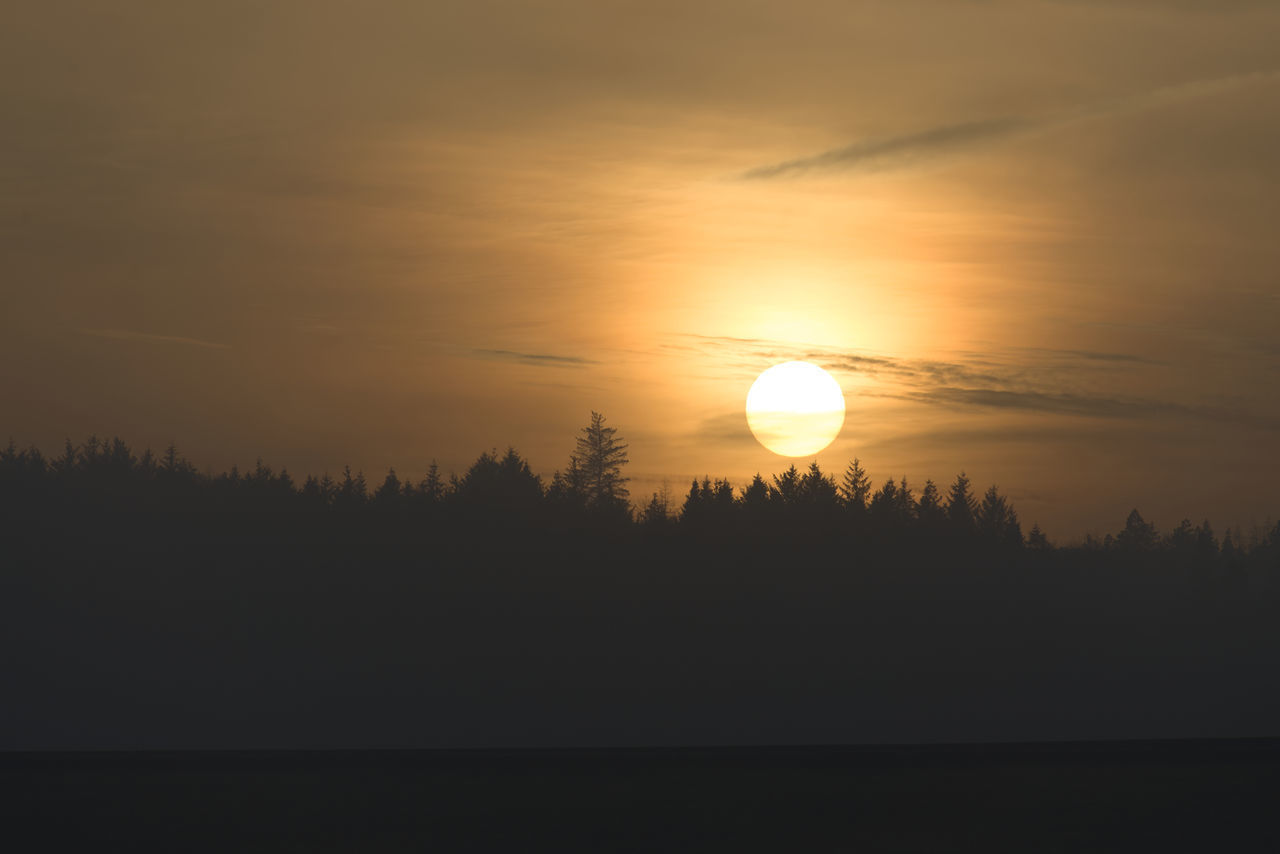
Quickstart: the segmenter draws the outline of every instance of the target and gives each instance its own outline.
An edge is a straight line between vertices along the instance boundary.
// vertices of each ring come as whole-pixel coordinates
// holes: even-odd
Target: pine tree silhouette
[[[976,502],[970,491],[970,482],[965,472],[960,472],[950,489],[946,509],[947,516],[952,532],[962,535],[967,535],[975,531]]]
[[[859,459],[855,458],[846,469],[840,487],[840,495],[847,506],[856,512],[865,511],[871,494],[871,482]]]
[[[614,510],[625,509],[629,493],[625,485],[629,479],[622,474],[622,467],[628,463],[627,451],[628,445],[616,436],[617,428],[604,426],[605,416],[592,410],[590,424],[582,429],[576,441],[576,450],[571,456],[567,479],[571,487],[583,494],[587,508]]]

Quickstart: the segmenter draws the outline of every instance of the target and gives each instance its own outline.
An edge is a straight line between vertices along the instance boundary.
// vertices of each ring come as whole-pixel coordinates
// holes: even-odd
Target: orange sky
[[[850,404],[844,432],[818,459],[833,471],[859,455],[875,477],[950,480],[959,469],[1009,492],[1024,517],[1060,539],[1118,528],[1133,505],[1167,529],[1184,516],[1247,526],[1280,512],[1280,338],[1280,244],[1274,238],[1280,170],[1280,9],[1267,2],[1039,2],[397,3],[18,3],[0,34],[0,236],[5,272],[0,288],[0,433],[50,449],[97,432],[160,448],[173,439],[199,464],[217,469],[262,458],[298,472],[354,468],[419,477],[431,459],[459,472],[484,449],[514,444],[544,474],[564,465],[576,431],[596,408],[629,440],[636,497],[667,483],[679,494],[695,474],[744,479],[788,465],[752,439],[741,408],[752,378],[779,360],[809,358],[836,375]]]

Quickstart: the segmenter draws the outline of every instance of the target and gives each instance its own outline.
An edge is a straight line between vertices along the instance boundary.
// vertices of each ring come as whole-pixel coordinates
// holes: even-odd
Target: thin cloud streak
[[[110,329],[80,329],[81,334],[113,340],[183,345],[209,349],[230,349],[230,345],[187,337],[145,333],[130,330]]]
[[[870,171],[897,166],[924,157],[934,156],[956,149],[965,148],[985,141],[1003,139],[1038,126],[1034,120],[1011,117],[936,127],[922,132],[894,137],[864,140],[815,155],[751,169],[740,176],[747,180],[771,179],[815,170],[860,168]]]
[[[1256,71],[1237,75],[1199,80],[1160,88],[1122,98],[1099,101],[1070,110],[1040,115],[1002,117],[941,126],[914,133],[884,138],[863,140],[818,154],[753,168],[739,175],[742,180],[765,180],[794,176],[808,172],[841,170],[869,172],[895,168],[1031,133],[1047,131],[1092,119],[1224,92],[1252,84],[1280,81],[1280,71]]]
[[[1168,363],[1131,354],[1068,349],[1062,350],[1046,348],[1021,348],[1023,352],[1041,354],[1052,356],[1065,356],[1100,362],[1117,362],[1150,365],[1164,365]]]
[[[998,409],[1066,415],[1075,415],[1093,418],[1145,419],[1160,417],[1176,417],[1235,423],[1265,430],[1280,430],[1280,419],[1217,407],[1192,405],[1136,398],[1128,399],[1076,394],[942,386],[924,391],[901,394],[878,394],[874,396],[938,405],[959,410]]]
[[[476,349],[472,354],[478,358],[510,361],[528,365],[552,367],[580,367],[599,364],[599,361],[575,356],[565,356],[550,354],[528,353],[499,349]]]

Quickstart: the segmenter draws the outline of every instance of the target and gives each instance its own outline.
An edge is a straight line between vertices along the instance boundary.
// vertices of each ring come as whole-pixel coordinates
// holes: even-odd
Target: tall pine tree
[[[588,507],[603,509],[626,508],[629,492],[625,485],[629,479],[622,474],[622,466],[629,462],[627,455],[628,445],[616,436],[617,428],[604,426],[605,416],[592,410],[590,424],[581,430],[582,435],[577,438],[575,454],[571,455],[568,476],[571,487],[583,495]]]

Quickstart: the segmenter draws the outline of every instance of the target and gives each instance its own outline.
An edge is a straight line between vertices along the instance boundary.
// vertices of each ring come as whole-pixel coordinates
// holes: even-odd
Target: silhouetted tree
[[[65,442],[63,454],[52,461],[51,466],[54,474],[64,479],[70,479],[76,471],[80,455],[79,450],[68,438]],[[177,457],[175,448],[172,444],[169,450],[173,455],[175,470]],[[169,466],[163,466],[167,471]],[[168,459],[168,451],[165,458]]]
[[[1217,557],[1219,550],[1218,543],[1209,521],[1205,519],[1195,530],[1195,548],[1197,563],[1207,564]]]
[[[935,483],[931,479],[926,481],[919,500],[916,506],[916,513],[921,531],[927,535],[934,535],[941,531],[945,523],[946,517],[945,509],[942,505],[939,491]]]
[[[430,504],[437,504],[443,500],[445,492],[445,484],[440,475],[438,464],[433,459],[426,474],[419,486],[419,491],[422,497]]]
[[[373,500],[379,507],[389,508],[397,505],[402,497],[402,485],[393,468],[390,468],[386,477],[383,482],[373,494]]]
[[[1238,537],[1233,537],[1232,529],[1229,527],[1225,529],[1220,551],[1220,555],[1225,566],[1229,567],[1233,567],[1238,557],[1239,550],[1236,546],[1235,541]]]
[[[866,509],[871,493],[871,482],[859,459],[855,458],[846,469],[840,487],[840,495],[846,506],[855,512],[860,513]]]
[[[1007,501],[999,492],[996,486],[992,485],[984,495],[975,515],[975,521],[979,532],[988,542],[1016,546],[1022,545],[1022,535],[1017,516]]]
[[[891,477],[884,484],[871,498],[868,508],[871,522],[880,533],[895,530],[901,521],[899,516],[900,504],[898,497],[898,488],[896,483]]]
[[[801,478],[798,487],[798,496],[800,503],[814,513],[828,516],[840,506],[839,492],[834,479],[824,474],[815,460]]]
[[[671,523],[670,500],[666,488],[660,491],[655,491],[640,515],[640,521],[648,529],[652,531],[669,529]]]
[[[544,495],[540,478],[532,472],[527,463],[512,447],[500,459],[495,453],[486,452],[481,455],[457,484],[452,497],[462,506],[473,513],[482,516],[487,515],[495,521],[531,517]]]
[[[1050,549],[1051,545],[1046,536],[1039,527],[1038,524],[1034,524],[1027,538],[1027,547],[1032,550],[1039,551],[1046,551]]]
[[[721,516],[727,519],[727,514],[731,512],[734,502],[733,490],[730,482],[726,479],[716,479],[712,485],[710,493],[711,500]]]
[[[582,435],[577,438],[576,451],[571,455],[568,480],[572,488],[584,494],[587,508],[614,510],[625,509],[629,493],[624,484],[629,480],[622,474],[622,467],[628,462],[627,451],[628,445],[616,436],[617,428],[604,426],[604,416],[592,410],[590,424],[581,430]]]
[[[730,530],[738,508],[730,482],[725,479],[712,480],[707,476],[700,482],[695,478],[692,482],[682,507],[680,518],[683,525],[690,530],[706,531],[713,530]]]
[[[320,481],[314,475],[310,475],[305,479],[301,489],[301,494],[304,498],[313,508],[318,507],[329,505],[329,497],[321,487]]]
[[[1142,552],[1154,550],[1159,540],[1155,526],[1146,522],[1135,507],[1127,517],[1124,529],[1118,535],[1115,541],[1116,547],[1128,551],[1137,551]]]
[[[895,514],[900,523],[905,525],[915,521],[917,513],[917,505],[905,476],[899,482],[895,498]]]
[[[1195,531],[1189,519],[1184,518],[1170,533],[1167,539],[1168,546],[1178,553],[1190,554],[1194,546],[1195,540]]]
[[[717,479],[713,482],[704,480],[701,490],[705,516],[710,525],[720,530],[730,529],[736,507],[732,486],[727,479]]]
[[[697,478],[694,478],[682,506],[680,516],[682,522],[696,524],[701,522],[703,517],[703,490]]]
[[[349,465],[344,468],[342,481],[338,484],[334,498],[335,505],[345,508],[353,508],[363,505],[367,500],[368,494],[367,484],[362,472],[357,472],[353,477]]]
[[[319,491],[324,500],[326,505],[332,505],[337,498],[338,490],[338,485],[326,471],[320,479],[318,485]]]
[[[970,491],[970,481],[965,473],[961,472],[949,490],[946,512],[949,524],[953,532],[963,535],[970,534],[975,530],[976,502]]]
[[[769,486],[758,472],[743,490],[740,500],[741,505],[756,518],[767,508],[769,499]]]
[[[800,496],[800,484],[801,476],[795,465],[793,464],[780,475],[773,475],[773,485],[770,493],[771,501],[776,505],[786,507],[793,507],[798,503]]]

